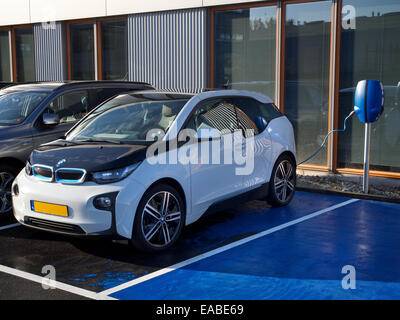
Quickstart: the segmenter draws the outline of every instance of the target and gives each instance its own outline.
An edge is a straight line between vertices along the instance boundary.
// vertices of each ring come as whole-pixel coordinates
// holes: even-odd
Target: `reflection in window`
[[[94,45],[94,29],[93,24],[72,24],[69,29],[70,33],[70,39],[71,79],[74,80],[91,80],[95,79]]]
[[[27,82],[36,80],[35,71],[34,41],[32,27],[27,29],[16,29],[15,32],[16,61],[17,77],[17,82]]]
[[[6,30],[0,30],[0,82],[8,82],[11,80],[10,69],[10,57],[9,38],[8,31]]]
[[[288,4],[286,8],[285,78],[285,94],[284,107],[285,113],[291,121],[294,127],[297,146],[298,161],[302,161],[313,153],[321,144],[328,130],[329,85],[331,9],[331,0],[311,3]],[[323,166],[327,166],[327,153],[325,149],[307,163],[308,164]]]
[[[232,88],[256,91],[266,94],[273,100],[275,96],[275,66],[276,32],[276,6],[267,6],[263,7],[220,11],[215,11],[214,40],[215,51],[214,56],[215,79],[214,86],[221,87],[228,83],[232,85]]]
[[[344,118],[354,107],[354,89],[359,80],[374,79],[382,81],[385,89],[385,112],[379,120],[372,125],[371,152],[371,169],[396,172],[400,172],[400,65],[399,61],[400,53],[400,4],[398,0],[383,0],[379,1],[361,0],[344,0],[342,5],[353,5],[356,10],[356,29],[342,29],[340,86],[339,97],[339,123],[343,123]],[[357,117],[353,117],[346,132],[339,135],[338,156],[338,163],[340,167],[355,168],[361,169],[363,161],[364,126],[359,121]]]
[[[3,126],[17,125],[22,123],[39,105],[48,95],[48,93],[42,92],[36,92],[22,91],[20,92],[16,92],[4,94],[0,96],[0,125]]]
[[[102,80],[120,80],[127,79],[127,26],[126,21],[107,21],[101,23],[101,28],[102,66]]]
[[[231,102],[220,99],[203,102],[198,108],[197,108],[192,118],[188,127],[197,131],[200,129],[216,129],[222,133],[233,132],[239,129],[235,107]]]
[[[64,94],[60,96],[51,102],[48,108],[48,113],[54,113],[58,115],[61,123],[75,122],[83,118],[91,109],[89,99],[89,95],[87,90],[83,90],[79,91],[75,91]]]

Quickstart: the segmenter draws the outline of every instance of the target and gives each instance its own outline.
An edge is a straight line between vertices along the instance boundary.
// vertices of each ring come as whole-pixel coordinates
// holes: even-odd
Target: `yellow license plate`
[[[31,201],[31,210],[35,212],[53,215],[65,217],[68,217],[68,208],[67,206],[54,204],[47,203],[36,201]]]

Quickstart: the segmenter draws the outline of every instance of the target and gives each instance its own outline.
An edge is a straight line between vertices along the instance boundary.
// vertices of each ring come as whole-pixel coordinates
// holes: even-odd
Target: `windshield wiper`
[[[88,138],[90,139],[85,139],[70,141],[77,144],[84,143],[100,143],[117,144],[123,144],[123,142],[121,141],[110,140],[102,139],[96,139]]]

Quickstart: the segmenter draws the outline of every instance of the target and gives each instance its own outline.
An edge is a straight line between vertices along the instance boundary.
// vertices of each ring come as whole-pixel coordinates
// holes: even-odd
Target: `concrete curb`
[[[322,189],[317,189],[301,187],[297,187],[296,189],[297,191],[301,191],[313,193],[323,194],[342,197],[360,199],[364,200],[368,200],[384,202],[400,204],[400,199],[393,199],[378,195],[374,195],[357,193],[350,193],[346,192],[334,191]]]

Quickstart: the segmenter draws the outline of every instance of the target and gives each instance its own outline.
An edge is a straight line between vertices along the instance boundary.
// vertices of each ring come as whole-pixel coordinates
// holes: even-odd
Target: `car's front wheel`
[[[12,209],[11,188],[13,180],[14,180],[18,173],[18,170],[15,168],[7,165],[3,165],[1,166],[0,167],[0,214],[4,214],[12,211]]]
[[[184,202],[179,192],[171,186],[166,184],[159,184],[149,189],[142,198],[137,210],[133,227],[132,240],[132,244],[139,249],[145,251],[160,251],[169,248],[178,240],[183,228],[185,220],[185,209]]]
[[[272,171],[269,188],[269,192],[267,200],[269,204],[275,207],[279,207],[284,206],[290,203],[293,198],[295,193],[296,183],[296,165],[292,158],[288,155],[284,154],[276,162]]]

